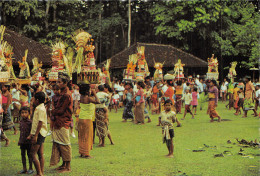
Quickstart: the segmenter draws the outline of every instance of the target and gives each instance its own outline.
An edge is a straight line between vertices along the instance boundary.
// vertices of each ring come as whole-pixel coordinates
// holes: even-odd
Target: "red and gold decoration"
[[[161,81],[163,78],[163,72],[162,67],[163,69],[164,61],[163,63],[155,62],[155,59],[154,62],[154,68],[156,69],[154,75],[154,80],[157,81]]]
[[[145,59],[145,47],[143,46],[139,46],[141,47],[137,47],[137,52],[138,50],[137,57],[138,55],[137,65],[136,80],[139,81],[144,81],[145,77],[149,76],[150,74],[147,63]]]
[[[124,70],[123,75],[123,79],[126,81],[131,81],[135,80],[135,73],[136,65],[138,57],[137,54],[132,54],[134,55],[130,55],[129,58],[129,63],[127,64],[127,68]]]
[[[214,58],[214,54],[213,53],[211,58],[208,58],[208,66],[207,79],[208,79],[212,80],[210,79],[218,80],[219,76],[218,69],[218,62],[217,58]]]
[[[99,69],[98,71],[96,68],[94,53],[95,46],[93,44],[94,40],[90,38],[93,37],[88,33],[82,30],[78,30],[73,37],[77,47],[77,54],[75,62],[73,66],[73,70],[76,70],[78,76],[77,77],[77,83],[80,84],[96,84],[100,83],[100,77],[101,73]]]

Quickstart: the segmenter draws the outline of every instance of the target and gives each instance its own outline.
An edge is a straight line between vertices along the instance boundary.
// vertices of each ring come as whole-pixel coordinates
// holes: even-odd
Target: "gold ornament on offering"
[[[164,64],[164,61],[163,63],[155,62],[155,61],[153,58],[154,62],[154,67],[156,70],[154,74],[154,80],[158,81],[163,79],[163,73],[162,69]]]
[[[211,73],[218,73],[218,62],[217,58],[214,58],[214,54],[213,53],[211,58],[208,58],[208,72]]]
[[[229,69],[228,78],[232,80],[234,83],[234,79],[237,74],[235,69],[237,64],[236,60],[235,62],[233,62],[231,63],[231,67]]]
[[[22,58],[22,62],[18,61],[19,65],[19,68],[21,68],[19,75],[19,78],[25,78],[27,79],[31,77],[30,75],[30,71],[29,66],[26,60],[27,60],[28,50],[28,48],[25,52],[25,56]]]
[[[91,46],[87,45],[89,41],[90,41],[92,36],[88,33],[82,30],[77,30],[79,31],[76,31],[74,36],[73,37],[73,38],[76,43],[77,49],[77,53],[76,60],[73,66],[73,70],[76,69],[77,73],[79,73],[83,70],[81,69],[85,62],[89,57],[85,57],[90,53],[93,53],[94,49],[95,49],[93,45],[91,43]],[[93,42],[92,40],[91,42]]]
[[[174,70],[175,74],[177,77],[178,78],[184,78],[184,77],[183,73],[184,69],[183,67],[186,65],[181,63],[181,59],[178,59],[178,61],[175,65]]]

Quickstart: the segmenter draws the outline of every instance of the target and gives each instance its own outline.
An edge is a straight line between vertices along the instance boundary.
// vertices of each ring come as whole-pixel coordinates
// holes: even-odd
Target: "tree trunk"
[[[122,39],[123,43],[123,48],[125,48],[125,45],[126,41],[124,27],[122,23],[121,25],[122,35],[123,41]]]
[[[131,0],[128,0],[128,17],[129,21],[128,28],[128,47],[130,47],[131,43]]]
[[[48,20],[48,16],[49,12],[50,4],[51,1],[47,1],[46,5],[45,18],[45,28],[48,33],[49,27]]]
[[[96,65],[97,63],[97,59],[99,55],[98,53],[99,49],[98,45],[99,47],[99,45],[97,41],[95,43],[95,53]]]
[[[53,14],[53,23],[56,23],[56,19],[57,7],[57,2],[54,2],[53,9],[54,9]]]

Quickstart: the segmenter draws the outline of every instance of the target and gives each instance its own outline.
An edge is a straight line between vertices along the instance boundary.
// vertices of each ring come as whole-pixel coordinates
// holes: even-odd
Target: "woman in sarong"
[[[168,80],[166,81],[167,85],[167,89],[165,93],[164,94],[165,100],[170,99],[172,103],[172,110],[175,111],[174,103],[175,104],[173,97],[174,95],[174,88],[172,87],[173,85],[173,81],[172,80]]]
[[[143,88],[144,90],[145,86],[143,82],[139,82],[138,81],[137,86],[138,91],[132,100],[136,102],[135,105],[135,111],[134,109],[135,121],[134,119],[135,124],[142,123],[140,124],[144,124],[144,118],[145,120],[144,114],[145,102],[144,97],[144,93]]]
[[[80,95],[81,93],[80,102],[80,109],[78,125],[78,136],[79,152],[81,157],[86,158],[91,158],[90,153],[91,148],[92,150],[93,144],[93,123],[92,121],[95,117],[95,104],[99,103],[99,99],[98,99],[94,90],[92,92],[94,96],[90,96],[90,89],[89,85],[81,85],[80,88]]]
[[[21,120],[19,119],[20,115],[19,112],[21,107],[20,100],[20,93],[17,87],[19,87],[14,83],[12,84],[11,85],[11,90],[10,92],[12,96],[12,103],[11,108],[12,106],[11,110],[12,109],[11,113],[13,117],[13,122],[16,123],[17,123]]]
[[[131,83],[127,83],[125,86],[125,91],[123,96],[125,108],[124,107],[123,117],[121,118],[125,119],[121,122],[127,122],[127,119],[131,119],[133,122],[134,118],[133,111],[132,112],[133,102],[132,100],[133,96],[133,85]]]
[[[183,81],[179,80],[177,81],[177,85],[175,89],[176,90],[175,94],[176,96],[176,100],[175,104],[176,108],[176,114],[179,114],[177,113],[181,114],[182,98],[183,89],[182,82]]]
[[[100,102],[100,104],[97,104],[96,107],[96,120],[97,136],[99,137],[100,141],[99,147],[104,147],[105,145],[105,138],[107,135],[109,139],[112,146],[114,144],[112,138],[110,131],[108,129],[109,122],[108,113],[108,109],[106,105],[108,102],[110,98],[109,94],[106,93],[103,85],[99,85],[98,87],[98,91],[97,96]]]
[[[216,82],[215,80],[211,80],[211,81],[209,85],[209,91],[208,89],[209,97],[208,112],[209,114],[211,119],[210,123],[211,121],[212,123],[214,118],[218,118],[218,122],[222,121],[221,120],[221,118],[216,110],[217,105],[218,101],[218,88],[216,86]]]
[[[155,84],[152,90],[151,103],[152,101],[152,114],[155,114],[153,113],[158,114],[159,112],[159,106],[158,95],[159,91],[158,86],[158,82],[155,82]]]
[[[14,132],[15,136],[17,134],[17,130],[12,120],[11,116],[11,112],[10,105],[12,101],[12,97],[9,91],[10,87],[10,86],[7,82],[6,84],[2,86],[2,104],[4,112],[3,113],[3,119],[2,124],[3,130],[7,130],[13,128],[14,130]]]
[[[0,89],[0,131],[1,129],[0,134],[0,140],[5,140],[6,142],[5,147],[9,146],[10,141],[5,134],[2,128],[3,115],[2,100],[2,94]]]

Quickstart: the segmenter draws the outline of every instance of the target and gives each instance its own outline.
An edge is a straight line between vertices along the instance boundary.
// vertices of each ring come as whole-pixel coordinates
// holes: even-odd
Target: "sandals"
[[[24,170],[22,170],[17,173],[19,174],[26,174],[28,172]]]
[[[35,172],[33,170],[29,170],[28,169],[27,174],[31,174]]]

